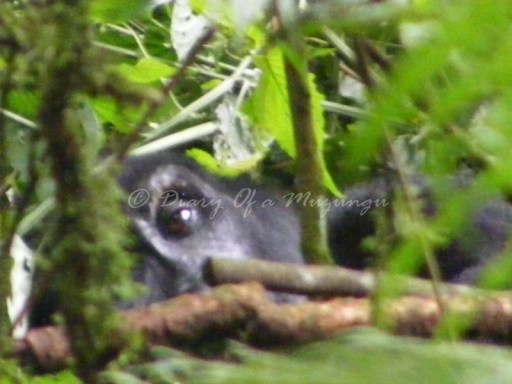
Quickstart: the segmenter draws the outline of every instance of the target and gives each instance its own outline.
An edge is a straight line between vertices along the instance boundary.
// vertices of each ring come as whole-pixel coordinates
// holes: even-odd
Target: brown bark
[[[129,311],[122,314],[125,329],[141,332],[151,344],[181,346],[195,344],[199,341],[214,337],[234,337],[253,344],[276,345],[282,343],[298,343],[329,338],[335,334],[353,327],[372,325],[372,307],[369,299],[339,298],[327,301],[280,305],[271,301],[266,292],[258,283],[222,286],[206,294],[189,294],[141,309]],[[512,295],[492,296],[485,299],[460,296],[447,297],[444,302],[448,313],[474,320],[465,333],[472,337],[504,341],[509,340],[512,333]],[[386,306],[385,312],[397,334],[421,336],[432,336],[444,315],[435,299],[411,296],[390,301]],[[63,328],[49,327],[31,330],[23,341],[18,342],[15,353],[18,358],[32,358],[44,369],[53,370],[64,366],[72,357],[68,339]]]
[[[259,260],[211,259],[205,268],[205,277],[210,285],[215,285],[250,282],[257,281],[272,291],[327,297],[331,296],[344,296],[361,297],[371,295],[378,289],[379,279],[391,279],[395,285],[401,288],[403,293],[411,295],[432,296],[434,293],[432,281],[405,276],[390,275],[383,272],[375,273],[368,271],[359,271],[336,266],[329,266],[290,264]],[[477,288],[460,284],[438,283],[440,294],[446,295],[465,294],[483,294]]]

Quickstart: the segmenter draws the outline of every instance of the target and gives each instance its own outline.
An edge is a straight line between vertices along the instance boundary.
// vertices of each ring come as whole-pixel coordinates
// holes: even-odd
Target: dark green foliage
[[[0,4],[0,112],[8,111],[0,116],[0,173],[1,303],[8,293],[8,240],[14,232],[43,234],[53,250],[44,254],[42,263],[69,298],[64,304],[64,320],[71,325],[79,371],[97,366],[117,342],[111,335],[117,324],[110,314],[113,300],[123,295],[130,262],[122,250],[125,223],[119,214],[119,195],[114,186],[114,176],[101,165],[99,153],[115,154],[129,142],[132,149],[148,142],[139,133],[164,135],[167,142],[154,143],[158,149],[175,146],[179,138],[172,131],[192,131],[198,123],[217,121],[216,110],[227,90],[255,86],[248,98],[236,100],[245,120],[251,121],[252,155],[237,162],[225,162],[222,174],[234,174],[263,158],[278,159],[271,165],[287,175],[297,171],[297,158],[307,164],[312,157],[318,160],[313,186],[331,193],[354,182],[384,176],[395,186],[398,203],[378,217],[379,229],[368,245],[383,259],[380,265],[394,272],[413,273],[426,261],[435,277],[437,271],[431,257],[435,250],[450,243],[465,228],[469,215],[485,202],[512,196],[512,39],[512,4],[508,1],[417,1],[403,6],[391,1],[354,5],[341,1],[312,2],[302,15],[263,8],[264,1],[245,4],[255,8],[250,17],[237,7],[231,13],[208,2],[193,2],[209,15],[218,32],[186,65],[179,61],[168,36],[173,6],[166,5],[150,11],[145,1],[98,0],[38,2],[10,1]],[[166,382],[169,371],[191,382],[302,382],[339,382],[342,375],[349,382],[487,382],[494,367],[503,382],[507,382],[509,354],[485,349],[485,353],[463,348],[452,357],[450,346],[404,344],[369,333],[365,342],[337,341],[318,344],[287,355],[243,352],[244,365],[192,363],[197,372],[175,370],[176,363],[162,363],[149,381]],[[431,183],[437,208],[436,218],[426,218],[409,180],[417,173],[426,174]],[[293,133],[293,107],[303,110],[319,146],[306,156]],[[487,270],[482,283],[490,288],[511,287],[512,258],[506,256]],[[300,77],[312,98],[296,100],[282,59],[288,60],[288,70],[300,68]],[[459,173],[472,174],[473,183],[460,194],[448,180]],[[3,193],[11,187],[24,198],[20,208],[9,207]],[[45,226],[38,215],[55,202],[55,225]],[[199,134],[187,147],[216,148],[210,139]],[[9,334],[4,305],[0,304],[0,338]],[[131,373],[105,375],[105,382],[120,382],[129,378]],[[351,78],[362,90],[363,98],[338,78]],[[222,162],[194,150],[213,170]],[[287,20],[286,35],[274,25],[276,20]],[[16,383],[26,380],[9,372],[5,377]],[[259,84],[246,70],[259,68]],[[12,362],[2,362],[1,370],[11,371]],[[295,127],[302,128],[296,112]]]
[[[510,361],[512,356],[510,352],[487,346],[458,345],[394,338],[375,331],[367,330],[358,330],[328,341],[313,343],[306,346],[273,353],[260,351],[234,344],[230,350],[237,363],[209,362],[196,359],[189,356],[172,353],[167,357],[161,357],[155,362],[133,367],[123,373],[117,372],[108,372],[102,376],[102,383],[114,384],[128,382],[172,383],[176,380],[192,383],[280,383],[284,384],[319,383],[338,383],[343,382],[367,384],[381,384],[401,382],[414,383],[507,383],[511,374]]]

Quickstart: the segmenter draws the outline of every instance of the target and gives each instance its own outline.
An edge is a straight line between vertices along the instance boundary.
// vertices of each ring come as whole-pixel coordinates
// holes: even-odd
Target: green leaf
[[[290,157],[295,158],[296,152],[292,121],[282,53],[279,49],[275,48],[267,52],[264,57],[255,62],[262,71],[262,76],[258,85],[254,93],[247,101],[244,107],[244,111],[258,128],[268,132],[274,137],[280,146]]]
[[[144,0],[94,0],[92,3],[92,16],[94,21],[104,23],[115,23],[124,22],[145,15],[148,9],[148,2]]]
[[[111,99],[102,97],[104,98],[96,98],[91,101],[91,106],[100,119],[102,123],[106,122],[112,124],[116,130],[123,133],[127,133],[131,131],[133,122],[138,120],[142,110],[142,107],[138,108],[123,109]]]
[[[206,0],[191,0],[189,1],[190,7],[194,13],[199,14],[201,14],[205,12],[206,8]]]
[[[135,83],[144,84],[152,83],[158,81],[162,78],[168,77],[174,75],[177,71],[175,68],[161,62],[161,61],[151,58],[143,58],[134,65],[132,65],[125,63],[120,64],[117,69],[123,75],[129,80]]]
[[[340,198],[344,195],[339,191],[328,170],[323,156],[323,152],[325,137],[324,128],[325,124],[322,103],[325,98],[317,89],[314,76],[311,73],[308,77],[308,84],[311,96],[311,103],[313,122],[313,127],[318,145],[318,149],[322,155],[321,165],[322,171],[322,180],[325,187],[334,195]]]
[[[221,80],[217,79],[213,79],[203,83],[200,85],[202,90],[207,91],[209,91],[215,88],[221,84],[222,82]]]
[[[255,155],[245,161],[236,163],[236,166],[227,166],[218,162],[208,152],[198,149],[191,149],[186,152],[187,156],[192,158],[205,169],[209,172],[227,178],[235,178],[253,169],[258,162],[261,161],[261,156]]]
[[[276,140],[282,149],[293,159],[297,156],[290,108],[290,104],[283,61],[283,52],[276,48],[271,50],[260,60],[256,60],[256,63],[263,73],[259,83],[254,93],[245,104],[244,111],[256,126],[270,133]],[[324,120],[322,104],[324,97],[321,93],[317,91],[314,76],[310,75],[307,80],[310,90],[313,125],[319,149],[323,152],[324,134]],[[323,183],[330,192],[337,196],[342,197],[322,160]]]
[[[20,115],[21,116],[28,119],[34,119],[36,116],[37,110],[39,103],[35,93],[27,91],[21,90],[14,90],[8,94],[8,108],[10,111]]]

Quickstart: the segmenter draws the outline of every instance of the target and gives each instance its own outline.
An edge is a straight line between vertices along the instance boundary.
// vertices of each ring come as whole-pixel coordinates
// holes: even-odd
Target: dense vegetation
[[[512,191],[512,43],[507,32],[512,31],[512,4],[507,0],[344,1],[198,1],[150,2],[141,0],[9,1],[0,3],[0,247],[0,298],[9,297],[10,243],[15,233],[39,240],[41,256],[38,267],[54,271],[51,276],[70,299],[63,303],[63,322],[77,325],[69,330],[77,360],[74,372],[38,379],[42,382],[78,380],[74,374],[89,379],[113,349],[141,344],[122,335],[111,309],[114,300],[134,293],[127,279],[131,260],[123,249],[125,234],[114,179],[120,161],[129,154],[145,153],[180,146],[189,149],[188,154],[213,172],[231,177],[248,171],[256,178],[296,180],[295,188],[339,197],[347,186],[384,175],[395,181],[399,204],[380,218],[377,234],[367,245],[381,256],[388,271],[413,274],[426,259],[433,276],[437,276],[433,250],[454,239],[477,207],[497,197],[510,198]],[[101,380],[113,382],[241,382],[337,382],[343,374],[348,382],[489,382],[491,370],[505,383],[511,356],[507,350],[486,350],[485,358],[476,347],[449,348],[399,341],[371,332],[273,354],[261,354],[240,345],[229,345],[227,361],[242,361],[246,364],[206,363],[166,349],[152,350],[147,364],[132,364],[125,372],[113,367]],[[304,213],[305,250],[313,262],[329,262],[317,206]],[[409,181],[417,173],[428,175],[439,209],[435,219],[426,219],[420,214],[422,207]],[[486,288],[509,288],[512,274],[512,257],[506,257],[487,269],[481,284]],[[7,359],[0,361],[0,378],[17,382],[35,382],[17,369],[17,361]],[[0,312],[0,352],[10,357],[10,326],[4,304]],[[463,193],[453,193],[446,177],[469,171],[475,180]],[[440,330],[440,337],[454,338],[459,321]],[[19,196],[13,206],[4,194],[11,188]],[[118,363],[134,362],[123,354]],[[395,354],[410,358],[404,363]]]

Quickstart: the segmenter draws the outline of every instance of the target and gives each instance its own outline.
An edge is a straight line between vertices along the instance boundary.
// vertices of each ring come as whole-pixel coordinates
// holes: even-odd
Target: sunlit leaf
[[[257,163],[261,161],[261,156],[255,155],[241,162],[237,162],[236,166],[227,166],[218,162],[212,155],[205,151],[198,149],[192,149],[187,151],[187,156],[192,158],[205,169],[211,173],[221,176],[229,178],[237,177],[245,173],[254,168]]]
[[[93,0],[92,5],[92,15],[96,22],[113,23],[124,22],[144,15],[148,9],[148,0]]]
[[[123,63],[118,66],[118,71],[128,79],[133,82],[142,84],[155,82],[167,77],[171,76],[176,73],[177,70],[173,67],[167,65],[158,60],[150,58],[143,58],[134,65]]]
[[[262,129],[270,133],[276,140],[281,147],[289,156],[296,157],[296,152],[288,93],[284,69],[282,52],[278,49],[272,49],[263,57],[257,60],[258,67],[262,70],[262,75],[259,83],[254,93],[246,104],[244,110],[258,128]]]

